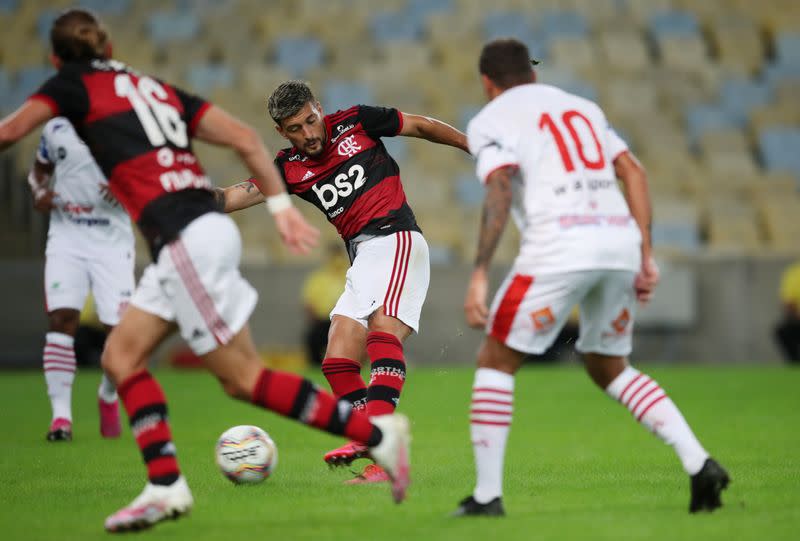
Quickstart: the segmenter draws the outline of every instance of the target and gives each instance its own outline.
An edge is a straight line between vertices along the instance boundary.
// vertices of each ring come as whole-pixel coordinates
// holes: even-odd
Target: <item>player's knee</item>
[[[140,356],[135,353],[135,348],[129,344],[127,345],[121,342],[113,332],[106,341],[106,342],[101,358],[101,367],[117,385],[135,373],[147,367],[147,359]]]
[[[516,373],[521,364],[522,358],[522,354],[507,347],[489,336],[484,341],[480,347],[477,359],[477,364],[478,368],[487,368],[507,373],[512,375]]]
[[[252,395],[252,385],[248,385],[248,382],[243,381],[242,378],[225,378],[219,377],[219,381],[222,386],[225,393],[233,398],[245,401],[250,399]]]
[[[52,332],[63,333],[71,336],[75,336],[79,324],[80,314],[77,310],[69,309],[58,309],[48,313],[49,325],[49,330]]]

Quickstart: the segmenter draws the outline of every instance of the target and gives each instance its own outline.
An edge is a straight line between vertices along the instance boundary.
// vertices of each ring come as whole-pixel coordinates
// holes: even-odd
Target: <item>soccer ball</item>
[[[270,476],[277,464],[278,454],[276,445],[266,432],[257,426],[245,425],[239,425],[226,430],[219,438],[215,448],[216,462],[222,472],[228,479],[237,484],[253,484],[261,482]]]

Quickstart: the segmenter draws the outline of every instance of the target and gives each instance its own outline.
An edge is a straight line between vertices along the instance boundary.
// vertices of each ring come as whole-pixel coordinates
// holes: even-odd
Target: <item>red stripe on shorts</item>
[[[520,275],[518,274],[513,278],[500,303],[494,317],[491,328],[490,335],[504,344],[508,336],[522,300],[533,282],[533,276]]]

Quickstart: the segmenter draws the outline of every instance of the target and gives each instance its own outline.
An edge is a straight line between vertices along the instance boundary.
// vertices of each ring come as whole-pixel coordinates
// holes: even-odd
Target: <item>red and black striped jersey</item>
[[[193,189],[208,190],[210,195],[211,185],[192,150],[191,139],[200,119],[211,105],[206,101],[156,79],[138,73],[121,62],[97,59],[92,61],[66,64],[30,98],[44,101],[52,108],[54,115],[68,118],[89,148],[94,158],[108,179],[110,189],[132,218],[137,221],[148,204],[167,194]],[[205,198],[194,196],[195,201]]]
[[[280,150],[275,161],[290,192],[312,203],[324,213],[346,242],[362,234],[382,236],[405,230],[420,231],[413,212],[407,203],[400,177],[399,167],[381,141],[381,137],[397,136],[402,128],[403,116],[397,109],[359,105],[325,116],[324,121],[327,137],[322,154],[316,157],[309,156],[294,148]]]

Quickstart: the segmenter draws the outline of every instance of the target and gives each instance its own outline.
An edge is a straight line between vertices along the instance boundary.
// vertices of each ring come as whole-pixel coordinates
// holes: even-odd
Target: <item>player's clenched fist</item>
[[[486,325],[488,313],[488,308],[486,302],[488,287],[488,278],[485,270],[481,269],[475,269],[473,273],[468,287],[464,305],[464,311],[466,320],[469,326],[473,328],[482,328]]]

